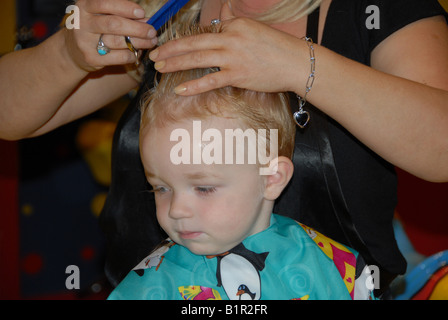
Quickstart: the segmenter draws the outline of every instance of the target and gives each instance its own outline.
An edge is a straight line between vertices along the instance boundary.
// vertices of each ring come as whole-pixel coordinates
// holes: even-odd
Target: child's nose
[[[175,192],[172,197],[169,215],[172,219],[178,219],[187,218],[192,216],[192,212],[189,201],[188,200],[188,194],[186,193],[181,193],[183,192],[177,193]]]

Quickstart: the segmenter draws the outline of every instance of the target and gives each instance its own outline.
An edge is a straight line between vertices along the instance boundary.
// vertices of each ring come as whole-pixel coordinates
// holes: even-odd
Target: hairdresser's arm
[[[315,45],[316,67],[316,80],[308,96],[308,100],[339,122],[360,140],[388,161],[417,176],[430,181],[448,181],[448,58],[448,27],[442,17],[434,17],[415,22],[396,32],[377,47],[372,54],[372,68],[365,66],[341,56],[321,46]],[[247,19],[234,19],[224,23],[224,32],[220,34],[209,34],[172,41],[158,49],[152,56],[161,72],[198,67],[220,66],[221,71],[180,86],[179,94],[189,95],[219,87],[230,85],[261,91],[293,91],[300,95],[304,94],[306,80],[310,71],[308,46],[304,41]]]
[[[35,47],[8,54],[0,59],[0,93],[2,100],[0,111],[0,138],[13,140],[42,134],[96,110],[119,97],[137,85],[136,81],[127,74],[122,65],[135,62],[135,56],[127,49],[123,35],[130,35],[136,48],[153,48],[155,30],[139,19],[145,16],[140,6],[126,0],[81,0],[77,2],[81,14],[80,29],[61,30],[39,45]],[[104,42],[113,50],[105,56],[100,56],[96,51],[96,46],[99,36],[102,32]]]

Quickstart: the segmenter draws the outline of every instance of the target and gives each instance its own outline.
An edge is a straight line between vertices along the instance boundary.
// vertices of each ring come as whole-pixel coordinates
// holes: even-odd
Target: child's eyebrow
[[[185,174],[186,178],[193,180],[199,180],[210,177],[218,177],[218,175],[212,173],[196,172],[194,173],[189,173]]]
[[[146,178],[156,178],[156,175],[150,172],[145,170],[145,174]]]

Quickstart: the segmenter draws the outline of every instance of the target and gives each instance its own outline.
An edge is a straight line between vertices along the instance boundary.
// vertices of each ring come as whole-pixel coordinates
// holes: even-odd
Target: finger
[[[132,20],[118,16],[112,15],[97,15],[89,20],[89,28],[92,33],[103,34],[109,34],[125,36],[125,35],[138,38],[145,39],[153,39],[156,37],[157,33],[153,27],[143,22],[139,21]]]
[[[209,33],[191,36],[169,41],[150,53],[149,58],[155,62],[167,59],[167,58],[174,57],[181,55],[184,55],[195,52],[199,52],[205,50],[217,50],[221,49],[225,45],[224,40],[221,36],[221,34],[212,34]],[[199,60],[197,56],[195,60]],[[189,58],[195,58],[194,56]]]
[[[145,17],[145,12],[141,6],[136,3],[126,0],[84,0],[82,4],[85,4],[86,11],[93,14],[102,14],[115,15],[131,19],[140,19]]]
[[[103,43],[112,50],[115,49],[124,49],[128,48],[124,36],[110,35],[106,34],[102,36]],[[151,39],[150,39],[131,38],[132,45],[137,49],[150,49],[154,47],[157,43],[157,38]]]
[[[175,93],[179,95],[185,96],[189,96],[198,94],[213,90],[219,88],[225,87],[231,84],[225,79],[231,79],[230,73],[225,71],[220,71],[213,73],[209,74],[199,79],[189,81],[181,84],[175,88]]]
[[[219,51],[215,50],[203,50],[201,51],[196,51],[189,53],[168,58],[164,60],[157,61],[154,66],[156,70],[163,73],[180,71],[181,70],[189,70],[197,68],[203,68],[216,67],[225,68],[224,60],[221,58],[222,56]]]
[[[100,67],[111,65],[122,65],[131,64],[136,62],[135,54],[125,49],[120,50],[111,50],[108,54],[100,56],[99,54],[94,57],[92,61],[89,61],[90,64],[95,66]]]

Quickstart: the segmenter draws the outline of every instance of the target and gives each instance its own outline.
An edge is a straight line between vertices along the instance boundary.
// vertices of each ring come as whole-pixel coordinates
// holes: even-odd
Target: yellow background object
[[[87,121],[81,125],[76,139],[77,145],[82,154],[84,159],[89,166],[95,180],[99,183],[105,186],[109,186],[111,181],[111,157],[113,136],[116,125],[115,123],[107,120],[98,119],[100,120],[95,120]]]
[[[438,282],[433,291],[429,299],[430,300],[448,300],[448,274],[447,274]]]
[[[16,41],[16,5],[15,0],[1,0],[0,3],[0,55],[13,51]]]
[[[439,0],[439,3],[443,6],[441,7],[445,7],[444,8],[448,13],[448,0]]]

